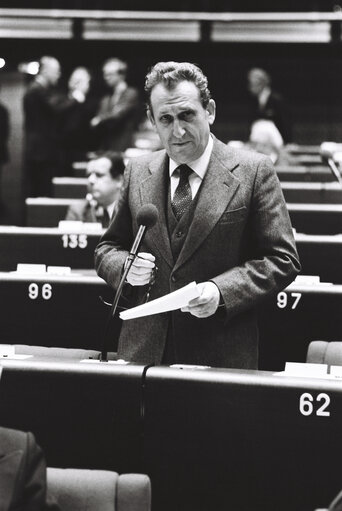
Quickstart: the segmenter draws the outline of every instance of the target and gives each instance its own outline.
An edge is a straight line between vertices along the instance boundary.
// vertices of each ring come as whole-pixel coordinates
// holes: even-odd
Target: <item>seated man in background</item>
[[[24,510],[31,511],[52,510],[56,511],[60,508],[55,504],[46,502],[46,467],[43,453],[40,448],[36,443],[34,436],[30,433],[15,430],[6,428],[0,428],[0,507],[1,511]]]
[[[66,215],[65,220],[88,222],[100,222],[103,227],[107,227],[110,219],[114,214],[117,206],[117,201],[123,181],[124,163],[122,156],[117,153],[113,154],[100,156],[90,161],[87,166],[88,188],[88,193],[85,199],[69,207]]]
[[[275,165],[286,165],[290,164],[289,157],[285,151],[283,139],[279,131],[273,122],[269,120],[265,120],[261,119],[256,121],[252,125],[249,140],[246,146],[246,149],[250,148],[259,153],[269,156],[272,161]]]

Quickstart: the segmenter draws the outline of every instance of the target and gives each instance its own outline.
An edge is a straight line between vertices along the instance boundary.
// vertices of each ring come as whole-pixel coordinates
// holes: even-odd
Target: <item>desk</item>
[[[25,200],[26,208],[26,225],[34,227],[56,227],[60,220],[64,220],[69,206],[79,202],[79,199],[71,199],[43,198],[40,197],[36,198],[28,198]]]
[[[53,189],[53,194],[55,198],[77,198],[82,199],[86,197],[87,191],[88,179],[80,177],[55,177],[52,179]]]
[[[321,281],[327,282],[331,282],[335,284],[342,284],[342,235],[309,235],[296,233],[295,238],[300,261],[302,265],[302,274],[307,275],[316,275],[321,277]]]
[[[321,183],[285,182],[286,181],[280,183],[285,199],[287,203],[311,203],[334,204],[342,204],[342,189],[338,182],[330,183]]]
[[[270,370],[283,370],[286,361],[305,362],[308,345],[313,340],[342,341],[342,285],[325,285],[321,284],[300,286],[292,283],[285,291],[280,293],[275,297],[267,300],[260,306],[258,311],[260,338],[259,368]]]
[[[152,482],[154,511],[231,511],[312,511],[318,507],[324,507],[341,488],[341,465],[342,447],[341,432],[342,410],[342,382],[297,378],[287,378],[259,372],[215,369],[198,370],[152,367],[146,373],[144,420],[144,456]],[[312,398],[312,414],[305,416],[300,411],[301,395],[309,393]],[[317,415],[321,407],[326,403],[325,399],[330,400],[325,410],[330,416]],[[328,397],[319,401],[318,396],[323,393]]]
[[[113,292],[102,279],[96,276],[84,276],[78,275],[62,277],[47,274],[41,275],[22,276],[14,273],[0,273],[0,301],[1,305],[0,342],[4,344],[24,344],[101,350],[104,327],[109,310],[99,299],[100,294],[107,301],[112,301]],[[115,351],[114,339],[118,334],[120,324],[118,319],[114,324],[113,345],[110,350]]]
[[[316,166],[312,167],[302,166],[276,166],[275,168],[280,181],[284,181],[319,182],[331,182],[335,180],[330,169],[326,166]]]
[[[73,268],[94,268],[94,251],[98,243],[103,230],[98,231],[86,230],[77,231],[77,229],[72,231],[55,228],[20,227],[8,226],[0,226],[0,271],[7,271],[15,270],[18,263],[43,264],[54,266],[69,266]]]
[[[0,384],[0,402],[1,426],[32,431],[43,449],[49,466],[114,470],[120,472],[141,472],[141,383],[144,367],[131,365],[121,366],[97,362],[91,364],[72,361],[35,358],[21,361],[15,360],[1,360],[0,364],[3,368]]]
[[[338,204],[331,205],[329,204],[312,204],[290,203],[287,205],[293,227],[299,232],[309,234],[338,234],[342,233],[342,205]]]

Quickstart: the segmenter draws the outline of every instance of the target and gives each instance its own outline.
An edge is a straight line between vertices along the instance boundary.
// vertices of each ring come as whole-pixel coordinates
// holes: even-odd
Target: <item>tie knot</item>
[[[183,164],[178,167],[180,178],[181,181],[185,180],[189,180],[188,179],[190,175],[193,171],[192,170],[188,165],[184,164]]]

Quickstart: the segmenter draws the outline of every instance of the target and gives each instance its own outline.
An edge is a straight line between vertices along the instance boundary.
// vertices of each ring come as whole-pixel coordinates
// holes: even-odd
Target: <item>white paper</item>
[[[189,301],[199,297],[200,293],[198,288],[196,282],[191,282],[190,284],[176,291],[147,303],[127,310],[120,313],[120,318],[125,320],[152,315],[179,309],[188,305]]]

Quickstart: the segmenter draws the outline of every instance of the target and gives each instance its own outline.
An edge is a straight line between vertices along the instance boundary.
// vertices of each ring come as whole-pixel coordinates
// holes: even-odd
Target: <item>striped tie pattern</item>
[[[179,183],[176,189],[171,203],[172,209],[174,213],[177,220],[178,221],[189,208],[191,204],[192,199],[191,188],[189,182],[189,177],[193,170],[185,164],[178,166],[180,177]]]

